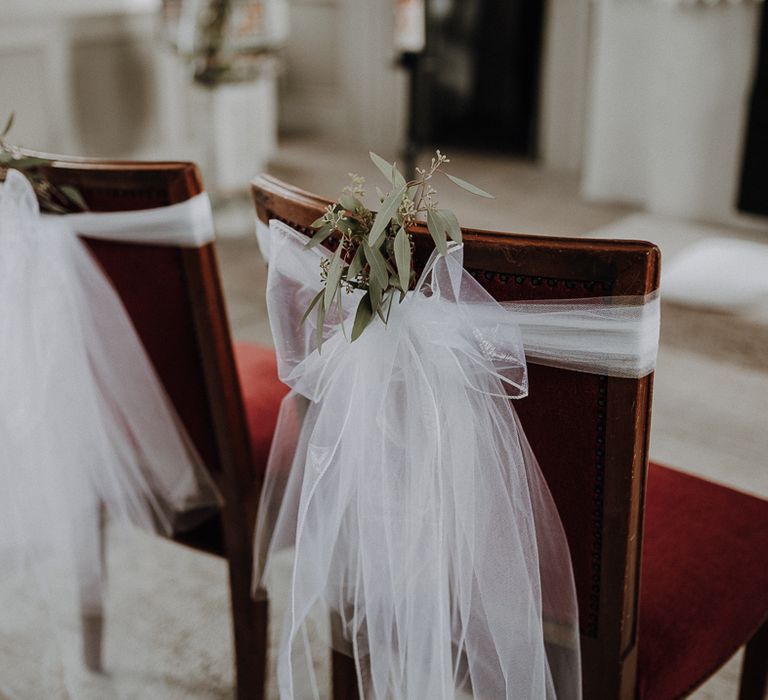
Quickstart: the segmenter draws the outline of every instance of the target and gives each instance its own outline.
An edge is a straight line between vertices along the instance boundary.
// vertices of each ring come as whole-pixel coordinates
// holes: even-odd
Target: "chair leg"
[[[768,620],[758,630],[746,645],[742,667],[738,700],[764,700],[768,686]]]
[[[334,650],[332,654],[332,678],[333,700],[359,700],[358,681],[355,662],[353,658]]]
[[[102,652],[104,617],[103,606],[103,588],[106,576],[106,514],[102,505],[97,505],[91,517],[86,517],[78,524],[76,550],[76,564],[79,587],[83,665],[91,671],[98,672],[102,671]]]
[[[233,596],[233,613],[235,620],[235,652],[237,700],[262,700],[265,696],[268,641],[268,600],[241,599],[238,604]]]
[[[102,659],[103,625],[103,613],[81,613],[81,620],[82,645],[83,661],[85,665],[90,671],[99,672],[103,670]]]
[[[233,626],[237,700],[261,700],[265,699],[269,630],[269,605],[265,595],[254,598],[251,591],[253,566],[253,518],[248,518],[245,506],[238,497],[225,498],[225,505],[222,511],[222,523],[224,531],[225,549],[228,562]]]

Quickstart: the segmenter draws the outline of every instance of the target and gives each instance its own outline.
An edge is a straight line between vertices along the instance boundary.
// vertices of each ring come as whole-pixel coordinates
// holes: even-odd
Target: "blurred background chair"
[[[178,542],[228,558],[234,628],[238,698],[261,698],[264,678],[267,626],[265,604],[251,599],[252,535],[257,500],[279,404],[286,389],[277,378],[274,354],[271,349],[247,343],[233,349],[219,278],[214,243],[197,248],[149,245],[86,239],[87,244],[116,289],[177,412],[224,498],[223,511],[210,513],[199,525],[176,536]],[[46,174],[51,183],[76,187],[92,211],[112,212],[154,208],[182,202],[204,191],[196,165],[182,162],[154,163],[111,162],[62,158],[54,161]]]
[[[591,699],[640,698],[666,700],[685,696],[719,668],[740,646],[750,640],[743,669],[740,700],[761,700],[766,676],[766,618],[768,614],[768,571],[763,564],[768,547],[768,502],[659,465],[648,464],[652,377],[625,379],[574,372],[531,364],[529,368],[530,395],[514,404],[558,506],[571,548],[580,613],[584,697]],[[498,301],[646,295],[658,289],[660,265],[659,249],[645,242],[550,238],[465,230],[465,267]],[[253,194],[259,220],[279,219],[305,234],[329,202],[265,175],[253,181]],[[333,697],[344,700],[358,695],[354,664],[345,656],[333,654]],[[427,231],[416,230],[416,266],[425,264],[431,248]],[[571,446],[564,458],[563,445]]]

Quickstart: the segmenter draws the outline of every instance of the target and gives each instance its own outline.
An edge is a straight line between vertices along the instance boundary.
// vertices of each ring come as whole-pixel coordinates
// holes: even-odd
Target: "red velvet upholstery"
[[[206,466],[217,477],[221,469],[210,407],[207,398],[204,370],[200,357],[196,331],[187,289],[180,249],[173,247],[153,246],[93,240],[88,240],[89,247],[107,274],[118,293],[167,392]]]
[[[638,657],[638,697],[644,700],[670,700],[684,696],[717,670],[754,632],[768,613],[768,502],[675,470],[650,464],[647,485],[640,598]]]
[[[597,635],[600,594],[603,515],[603,484],[605,469],[606,378],[598,375],[561,370],[531,363],[528,367],[529,379],[529,396],[513,403],[557,505],[571,549],[582,633],[593,638]],[[470,272],[497,301],[601,297],[610,292],[610,284],[560,279],[545,279],[521,275],[512,275],[470,268]],[[563,456],[562,445],[569,445],[567,457]]]
[[[281,401],[288,391],[288,387],[280,382],[277,376],[277,367],[274,349],[247,343],[236,343],[234,348],[237,368],[241,384],[243,400],[247,417],[255,466],[262,469],[266,464]]]

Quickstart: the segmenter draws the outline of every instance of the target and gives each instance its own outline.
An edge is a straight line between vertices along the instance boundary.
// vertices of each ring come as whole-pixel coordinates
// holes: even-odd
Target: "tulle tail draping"
[[[526,395],[527,381],[523,342],[513,314],[503,309],[462,268],[462,247],[453,247],[447,257],[433,258],[417,287],[391,314],[388,325],[375,321],[354,344],[329,318],[321,353],[315,348],[312,321],[299,325],[300,316],[320,287],[319,260],[327,251],[307,252],[300,234],[273,221],[267,298],[282,380],[294,390],[285,400],[270,460],[256,536],[257,580],[274,587],[272,568],[281,553],[290,552],[293,560],[278,670],[281,698],[305,699],[317,694],[305,630],[309,616],[319,610],[332,616],[332,646],[356,658],[359,687],[365,698],[414,700],[454,698],[460,688],[479,698],[580,698],[579,641],[574,586],[567,543],[552,499],[509,399]],[[355,312],[357,292],[345,297],[342,318]]]
[[[218,503],[216,493],[159,382],[117,294],[64,217],[41,217],[33,190],[22,174],[10,170],[0,192],[0,488],[0,579],[6,592],[32,572],[32,586],[39,587],[54,619],[39,629],[40,659],[55,656],[49,647],[59,634],[58,625],[79,624],[77,613],[98,615],[102,607],[104,572],[99,532],[105,514],[111,522],[130,523],[151,531],[171,532],[177,513]],[[68,691],[73,698],[78,692],[68,681]]]

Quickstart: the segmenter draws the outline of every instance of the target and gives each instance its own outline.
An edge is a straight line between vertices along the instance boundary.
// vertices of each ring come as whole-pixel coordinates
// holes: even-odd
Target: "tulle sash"
[[[376,319],[356,342],[349,342],[350,323],[361,292],[342,295],[342,309],[318,331],[312,317],[300,324],[305,309],[321,287],[320,260],[330,252],[320,246],[307,251],[304,236],[274,220],[270,230],[267,302],[280,376],[293,390],[284,401],[270,457],[256,532],[256,581],[278,596],[277,562],[289,555],[292,563],[278,668],[281,697],[300,699],[319,696],[307,639],[310,616],[331,614],[333,647],[355,657],[360,690],[365,698],[414,700],[453,698],[462,689],[479,698],[580,698],[580,682],[577,608],[569,552],[557,511],[509,399],[527,394],[526,353],[530,345],[549,353],[552,343],[544,331],[525,344],[520,314],[497,303],[463,268],[463,247],[453,246],[446,257],[432,257],[414,291],[392,311],[387,325]],[[635,330],[613,333],[621,339],[600,350],[601,362],[619,373],[649,371],[648,337],[628,352]],[[610,312],[586,302],[593,327],[611,326]],[[530,312],[528,329],[543,323]],[[317,332],[325,338],[318,352]]]
[[[11,170],[0,190],[0,495],[0,580],[32,573],[55,617],[61,618],[63,608],[97,615],[102,605],[104,571],[97,530],[104,511],[112,522],[132,523],[150,531],[171,532],[177,514],[218,503],[216,492],[159,381],[119,297],[76,234],[79,225],[97,221],[100,234],[111,231],[109,215],[41,216],[32,186],[19,172]],[[137,213],[135,229],[144,241],[161,209]],[[119,240],[130,240],[130,215],[116,216]],[[197,202],[196,236],[210,226],[203,203]],[[163,238],[163,230],[170,232],[176,245],[181,228],[163,211],[167,225],[154,239]],[[40,631],[40,643],[45,645],[58,634],[55,624]],[[79,693],[70,682],[68,690],[73,697]],[[182,208],[182,222],[190,212]]]
[[[660,295],[656,292],[644,296],[608,297],[502,302],[501,307],[514,314],[514,321],[520,331],[527,361],[565,369],[618,377],[637,378],[645,376],[654,370],[658,348],[660,321]],[[257,237],[262,255],[269,262],[271,245],[270,226],[257,220]],[[315,261],[311,257],[302,263],[294,262],[310,275]]]
[[[44,219],[64,224],[71,230],[80,235],[106,240],[157,245],[166,245],[186,247],[200,247],[212,242],[215,238],[211,206],[207,193],[203,192],[187,200],[167,206],[150,209],[121,212],[85,212],[67,215],[63,218],[55,215],[45,215]]]

